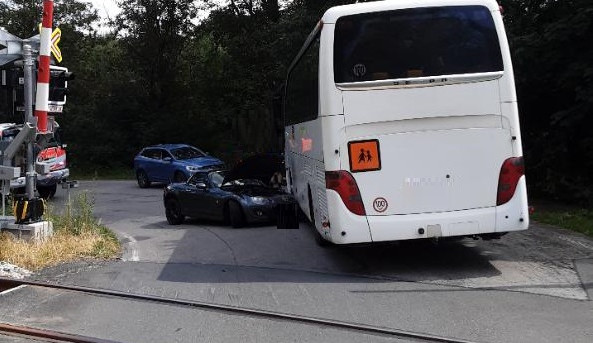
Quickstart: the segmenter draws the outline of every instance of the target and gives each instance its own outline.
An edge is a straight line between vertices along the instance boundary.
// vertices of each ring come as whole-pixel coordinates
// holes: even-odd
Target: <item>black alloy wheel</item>
[[[243,211],[241,207],[237,202],[233,201],[232,200],[229,204],[229,217],[230,223],[233,228],[240,228],[244,226],[245,226],[245,219]]]
[[[181,225],[186,217],[182,214],[180,205],[177,199],[171,198],[166,201],[165,205],[165,209],[167,222],[171,225]]]

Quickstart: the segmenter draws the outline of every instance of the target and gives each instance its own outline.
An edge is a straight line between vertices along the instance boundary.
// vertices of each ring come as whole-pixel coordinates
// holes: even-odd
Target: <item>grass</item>
[[[531,216],[532,219],[538,222],[561,227],[582,233],[587,235],[593,238],[593,211],[584,209],[544,209],[542,210],[536,210]]]
[[[53,222],[54,228],[54,235],[43,242],[28,242],[17,239],[6,233],[0,235],[0,260],[34,271],[61,263],[85,258],[102,259],[116,258],[120,254],[121,247],[117,238],[113,232],[98,222],[93,215],[93,207],[87,193],[82,193],[75,199],[73,204],[67,205],[64,213],[60,214],[48,210],[47,219]]]

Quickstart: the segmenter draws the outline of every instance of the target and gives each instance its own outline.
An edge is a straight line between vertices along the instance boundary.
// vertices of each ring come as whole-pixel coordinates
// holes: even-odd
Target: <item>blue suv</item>
[[[209,156],[196,147],[184,144],[162,144],[144,148],[134,159],[134,167],[139,187],[144,188],[149,187],[152,182],[166,183],[175,182],[184,182],[196,171],[214,168],[224,168],[224,163],[217,158]]]

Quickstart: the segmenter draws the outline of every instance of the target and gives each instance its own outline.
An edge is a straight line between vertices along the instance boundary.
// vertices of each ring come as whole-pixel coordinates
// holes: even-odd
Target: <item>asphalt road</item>
[[[528,231],[510,234],[500,240],[488,241],[467,240],[436,245],[426,242],[374,246],[321,248],[315,244],[311,229],[302,222],[299,230],[277,230],[271,226],[234,229],[212,222],[192,221],[180,226],[169,226],[164,217],[161,187],[140,190],[133,181],[82,182],[77,192],[86,192],[94,199],[95,215],[118,234],[126,245],[121,261],[75,263],[48,269],[35,277],[65,283],[296,314],[484,342],[592,342],[593,335],[593,240],[568,231],[533,224]],[[54,329],[84,335],[127,342],[330,341],[393,341],[391,337],[208,311],[86,295],[70,292],[25,287],[0,297],[0,321]],[[60,190],[54,202],[58,209],[66,198],[65,190]]]

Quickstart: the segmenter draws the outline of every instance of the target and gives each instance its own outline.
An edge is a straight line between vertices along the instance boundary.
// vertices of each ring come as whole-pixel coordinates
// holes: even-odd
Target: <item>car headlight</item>
[[[192,166],[187,166],[185,167],[187,171],[192,172],[196,172],[200,170],[200,167]]]
[[[265,197],[259,196],[253,196],[255,197],[250,197],[251,201],[256,204],[261,205],[267,204],[269,201],[269,199]]]

